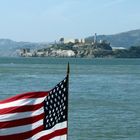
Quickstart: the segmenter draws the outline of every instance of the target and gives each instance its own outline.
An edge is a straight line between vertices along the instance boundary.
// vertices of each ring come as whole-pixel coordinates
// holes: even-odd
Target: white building
[[[64,39],[64,44],[71,43],[75,43],[75,39]]]
[[[112,47],[113,50],[126,50],[126,48],[122,47]]]
[[[60,38],[59,42],[64,44],[73,43],[85,43],[85,39],[70,39]]]
[[[74,51],[70,50],[64,50],[58,49],[60,50],[53,50],[52,52],[52,56],[56,56],[65,57],[74,57],[75,55]]]

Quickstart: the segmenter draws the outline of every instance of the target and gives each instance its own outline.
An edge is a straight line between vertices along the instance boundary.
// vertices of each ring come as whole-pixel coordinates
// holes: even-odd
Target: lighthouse
[[[97,33],[95,33],[94,38],[94,43],[97,43]]]

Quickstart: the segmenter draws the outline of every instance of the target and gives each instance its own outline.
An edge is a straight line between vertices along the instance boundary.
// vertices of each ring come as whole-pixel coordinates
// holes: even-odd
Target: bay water
[[[49,90],[52,88],[64,78],[66,74],[67,63],[70,62],[70,72],[69,107],[69,140],[140,140],[140,59],[92,59],[70,58],[20,58],[0,57],[0,100],[10,97],[14,95],[26,92],[35,91],[43,91]]]

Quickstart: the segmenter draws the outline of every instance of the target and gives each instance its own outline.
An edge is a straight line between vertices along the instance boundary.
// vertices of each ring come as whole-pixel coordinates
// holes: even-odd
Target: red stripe
[[[10,107],[2,109],[0,109],[0,115],[12,113],[16,113],[30,111],[34,111],[42,107],[43,105],[43,103],[39,103],[41,104],[32,105],[18,106],[14,107]]]
[[[39,127],[31,131],[29,131],[22,133],[10,135],[4,136],[0,136],[0,140],[23,140],[31,137],[37,133],[43,130],[44,128],[43,124],[42,126]]]
[[[44,113],[41,114],[33,117],[31,117],[22,119],[10,121],[0,122],[0,129],[6,128],[19,126],[31,124],[36,122],[44,118]]]
[[[62,128],[64,129],[60,129],[53,132],[47,135],[43,136],[37,140],[49,140],[55,137],[60,136],[67,134],[67,128]]]
[[[14,96],[4,100],[0,101],[0,105],[1,104],[14,101],[20,99],[34,98],[38,98],[47,96],[49,92],[49,91],[44,92],[46,91],[41,91],[39,92],[33,92],[25,93],[17,95]]]
[[[4,136],[0,136],[0,139],[3,140],[11,140],[9,139],[14,140],[21,140],[29,138],[31,138],[31,137],[39,132],[43,131],[44,126],[41,126],[31,131],[26,132],[18,134]],[[53,132],[44,136],[43,136],[37,140],[48,140],[58,136],[61,136],[67,134],[67,128],[63,128],[65,129],[60,129]]]

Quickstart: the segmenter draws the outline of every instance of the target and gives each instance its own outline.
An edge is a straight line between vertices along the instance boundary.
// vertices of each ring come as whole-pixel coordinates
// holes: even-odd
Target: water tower
[[[95,32],[94,39],[94,43],[97,43],[97,34]]]

